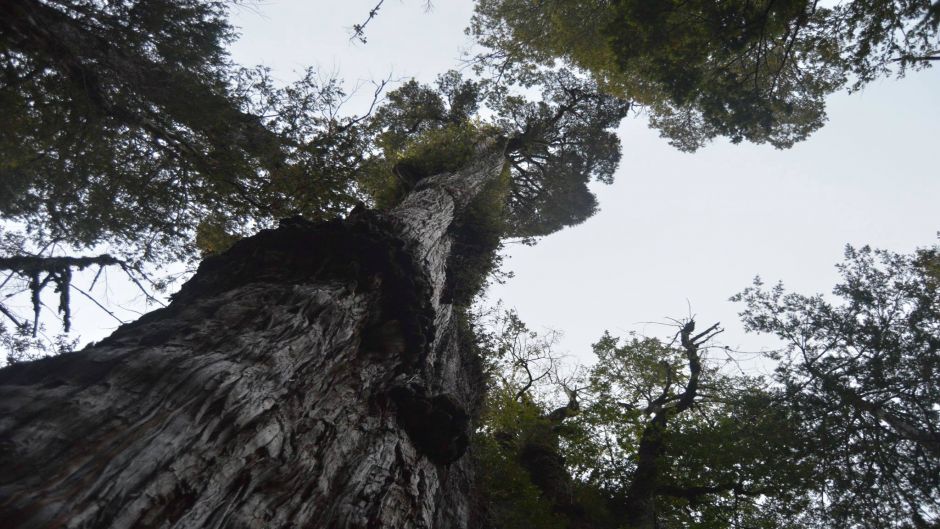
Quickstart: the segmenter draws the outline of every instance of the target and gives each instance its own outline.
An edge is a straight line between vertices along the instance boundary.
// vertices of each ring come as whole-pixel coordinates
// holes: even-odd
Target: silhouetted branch
[[[350,40],[358,40],[364,44],[367,42],[364,32],[365,28],[377,15],[385,0],[380,0],[370,11],[366,19],[361,24],[354,24],[352,28],[353,34],[350,38]]]
[[[74,288],[119,322],[124,323],[88,293],[72,285],[73,270],[80,270],[97,265],[99,269],[92,283],[93,288],[104,266],[119,266],[145,296],[147,300],[165,306],[162,302],[152,296],[136,276],[135,272],[148,279],[138,268],[108,254],[102,254],[97,256],[84,256],[78,257],[25,255],[0,258],[0,270],[8,270],[27,279],[33,310],[33,320],[32,331],[34,338],[38,333],[41,302],[40,295],[43,289],[51,283],[55,284],[55,290],[59,295],[58,311],[62,316],[64,330],[69,333],[71,322],[70,289]],[[7,309],[3,308],[3,313],[19,325],[19,320]]]
[[[100,303],[92,296],[88,293],[79,288],[74,285],[70,285],[71,288],[73,288],[81,294],[91,301],[96,305],[119,323],[124,324],[125,322],[119,318],[111,311],[105,307]]]

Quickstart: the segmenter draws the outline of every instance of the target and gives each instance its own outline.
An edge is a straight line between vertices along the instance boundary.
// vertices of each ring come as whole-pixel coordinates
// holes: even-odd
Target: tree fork
[[[482,392],[478,360],[460,346],[451,305],[441,302],[451,242],[446,229],[488,180],[501,173],[505,159],[502,147],[488,142],[462,171],[425,178],[396,209],[385,214],[358,210],[344,220],[316,224],[294,219],[240,242],[224,254],[206,260],[169,307],[154,311],[84,351],[0,369],[0,528],[130,527],[466,527],[472,523],[469,494],[473,479],[465,453],[470,420]]]

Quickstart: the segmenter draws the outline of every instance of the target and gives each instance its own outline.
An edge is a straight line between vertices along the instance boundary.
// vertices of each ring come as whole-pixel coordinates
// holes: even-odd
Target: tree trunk
[[[466,527],[472,523],[469,494],[472,476],[466,456],[469,422],[483,390],[478,361],[464,348],[449,305],[441,302],[450,245],[447,227],[487,181],[502,172],[503,150],[490,144],[464,170],[423,179],[398,208],[386,214],[358,210],[345,220],[314,224],[295,219],[240,242],[223,255],[207,259],[168,307],[147,315],[84,351],[0,370],[0,528],[135,527],[381,528]]]

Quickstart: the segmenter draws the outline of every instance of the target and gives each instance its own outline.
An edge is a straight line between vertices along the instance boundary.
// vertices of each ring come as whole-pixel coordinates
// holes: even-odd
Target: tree
[[[596,172],[612,171],[619,149],[592,151],[591,138],[608,137],[617,120],[595,110],[605,96],[588,97],[579,92],[536,106],[516,97],[514,105],[539,111],[488,124],[471,115],[476,104],[453,95],[473,85],[445,75],[438,91],[407,83],[369,123],[384,148],[367,170],[372,181],[395,189],[376,211],[359,206],[344,219],[315,223],[296,217],[235,244],[226,252],[207,258],[169,307],[154,312],[81,352],[8,367],[0,372],[0,437],[3,441],[0,520],[18,527],[41,527],[63,517],[86,527],[144,526],[167,520],[179,527],[307,524],[341,527],[468,526],[472,522],[470,461],[463,456],[482,391],[480,367],[463,313],[491,267],[496,243],[516,225],[503,221],[502,210],[512,212],[510,192],[519,173],[508,164],[516,152],[536,152],[547,160],[563,156],[570,169],[555,178],[552,165],[529,170],[528,178],[569,179],[582,186]],[[589,209],[555,221],[554,230],[594,213]],[[426,106],[437,113],[413,126],[405,117],[420,114]],[[471,288],[458,286],[472,276]]]
[[[593,346],[599,360],[576,384],[561,379],[551,340],[540,339],[511,314],[501,332],[487,341],[490,361],[498,372],[484,409],[480,453],[491,527],[701,527],[706,528],[775,527],[935,528],[940,500],[940,430],[940,400],[935,383],[940,365],[940,261],[936,248],[907,255],[847,247],[842,281],[834,290],[843,302],[786,293],[781,285],[766,290],[760,280],[733,299],[746,304],[742,316],[747,330],[776,334],[784,346],[767,354],[778,363],[772,379],[730,373],[734,365],[728,349],[719,349],[732,364],[707,354],[709,338],[719,332],[717,325],[698,332],[692,319],[682,322],[672,341],[635,337],[623,341],[606,334]],[[566,390],[566,405],[551,397],[553,384]]]
[[[389,94],[389,103],[377,112],[370,124],[377,132],[377,144],[382,147],[384,157],[378,160],[387,170],[373,177],[367,188],[380,195],[379,205],[401,193],[400,187],[388,197],[387,180],[397,182],[413,180],[428,169],[415,166],[406,151],[417,146],[407,144],[416,133],[438,131],[438,138],[445,138],[440,134],[455,133],[485,102],[494,116],[491,125],[508,139],[507,154],[511,173],[504,231],[506,236],[529,238],[543,236],[584,221],[596,212],[596,199],[588,187],[591,180],[610,184],[621,155],[619,141],[612,131],[627,114],[630,104],[618,98],[602,95],[593,83],[564,69],[540,73],[538,80],[542,98],[535,102],[504,90],[494,90],[490,81],[469,81],[452,71],[440,77],[435,88],[412,82]],[[395,174],[390,178],[388,169],[392,165]]]
[[[489,441],[483,440],[484,472],[497,492],[490,501],[497,506],[495,528],[525,515],[512,508],[515,503],[527,504],[526,486],[539,490],[546,505],[533,505],[534,516],[548,512],[559,527],[626,527],[631,529],[661,527],[800,527],[812,488],[810,460],[794,458],[794,450],[810,440],[794,419],[795,414],[776,400],[773,388],[760,378],[728,375],[720,364],[704,356],[708,340],[721,330],[716,325],[698,333],[692,320],[681,325],[672,342],[636,337],[623,341],[606,334],[593,346],[598,361],[575,388],[565,384],[568,403],[555,408],[544,400],[545,387],[530,391],[524,380],[514,383],[526,393],[510,399],[512,383],[497,384],[485,413]],[[502,490],[500,483],[523,483],[514,496]],[[528,358],[551,358],[544,348]]]
[[[482,62],[502,75],[524,78],[557,58],[591,72],[606,90],[647,107],[651,124],[681,150],[694,150],[719,135],[737,142],[744,140],[786,148],[805,138],[825,123],[824,97],[850,83],[854,89],[897,68],[898,73],[926,66],[937,57],[940,10],[928,1],[851,1],[827,8],[805,0],[734,1],[730,2],[686,1],[647,2],[628,0],[605,2],[578,0],[479,0],[471,30],[491,50],[481,56]]]
[[[450,241],[447,229],[487,180],[498,178],[504,166],[503,146],[489,141],[462,171],[432,176],[387,215],[359,210],[343,221],[315,224],[296,219],[237,243],[226,253],[206,260],[169,306],[122,328],[105,341],[77,353],[5,368],[2,372],[3,441],[2,518],[4,527],[41,527],[63,517],[79,527],[127,527],[169,522],[177,527],[287,525],[366,527],[467,526],[470,513],[464,489],[470,481],[465,460],[458,460],[466,449],[469,420],[478,397],[472,352],[464,347],[451,304],[441,303]]]
[[[732,520],[745,525],[776,527],[781,518],[778,492],[792,486],[792,477],[786,475],[790,465],[781,465],[789,454],[772,444],[766,434],[786,422],[771,410],[759,409],[770,399],[759,381],[722,375],[716,367],[705,365],[699,348],[721,330],[715,325],[696,333],[694,320],[687,321],[677,333],[680,349],[651,339],[633,340],[619,348],[618,340],[606,334],[594,348],[600,362],[591,372],[592,387],[597,389],[596,401],[582,416],[599,459],[578,458],[589,478],[612,494],[617,512],[626,519],[628,528],[679,527],[698,523],[721,526]],[[786,428],[776,435],[786,435]]]
[[[936,522],[940,496],[940,389],[936,382],[940,373],[940,277],[937,273],[938,251],[924,250],[908,255],[847,246],[844,263],[838,267],[843,279],[832,292],[841,299],[837,305],[819,295],[810,297],[786,292],[781,284],[767,290],[759,280],[732,299],[746,304],[741,316],[748,330],[775,335],[783,341],[776,378],[801,422],[815,441],[814,451],[818,454],[817,478],[825,495],[819,510],[828,523],[839,526],[866,527],[929,527]]]

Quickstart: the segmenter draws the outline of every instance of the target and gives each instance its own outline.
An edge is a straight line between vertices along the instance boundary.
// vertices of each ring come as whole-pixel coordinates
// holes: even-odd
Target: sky
[[[833,266],[841,260],[845,243],[873,246],[903,252],[936,243],[940,222],[940,169],[936,158],[940,146],[940,68],[874,82],[858,94],[834,94],[828,101],[829,123],[808,140],[788,150],[718,141],[693,154],[678,152],[646,126],[645,116],[628,117],[619,129],[624,155],[613,186],[596,185],[601,211],[581,225],[546,237],[533,247],[509,245],[506,266],[516,277],[488,291],[488,301],[515,308],[533,330],[557,329],[565,334],[558,348],[580,362],[591,361],[590,346],[605,329],[618,336],[631,331],[665,337],[676,331],[661,324],[693,314],[701,324],[723,322],[722,343],[735,349],[754,350],[773,344],[766,338],[745,336],[737,319],[738,308],[727,298],[749,285],[756,274],[805,294],[830,291],[838,277]],[[366,44],[350,39],[352,26],[363,21],[377,0],[314,1],[274,0],[234,8],[233,21],[243,35],[232,47],[233,58],[242,65],[268,65],[278,80],[290,83],[307,65],[345,80],[347,88],[360,87],[347,106],[348,112],[363,112],[372,98],[372,82],[383,79],[431,81],[444,70],[464,67],[463,58],[473,45],[464,32],[472,12],[472,1],[439,0],[426,12],[423,0],[385,0],[377,17],[366,26]],[[98,340],[114,330],[116,321],[90,306],[72,311],[84,340]],[[133,306],[141,297],[114,277],[114,290],[105,293],[117,305]],[[120,317],[132,320],[133,310]]]
[[[620,336],[632,331],[659,337],[676,331],[660,324],[694,314],[701,323],[723,322],[722,343],[735,349],[754,350],[772,344],[764,337],[744,336],[730,296],[748,286],[756,275],[803,293],[829,292],[838,279],[834,265],[840,261],[846,244],[866,245],[903,252],[936,243],[940,222],[940,163],[940,68],[874,82],[858,94],[834,94],[828,101],[829,123],[808,140],[788,150],[718,141],[693,154],[678,152],[646,126],[645,116],[628,117],[619,129],[624,155],[613,186],[596,185],[601,211],[583,224],[544,238],[535,246],[510,245],[506,267],[516,277],[490,290],[488,299],[516,309],[533,330],[556,329],[565,335],[559,347],[580,361],[590,361],[590,345],[606,330]],[[284,82],[308,64],[345,79],[349,86],[365,83],[350,108],[362,108],[371,95],[369,81],[390,77],[430,82],[442,71],[463,67],[463,54],[472,50],[472,41],[463,33],[472,13],[472,1],[439,1],[426,13],[420,0],[387,1],[366,29],[366,44],[350,40],[351,26],[364,20],[375,1],[315,2],[281,0],[238,11],[234,20],[243,34],[232,50],[242,64],[265,64]]]

